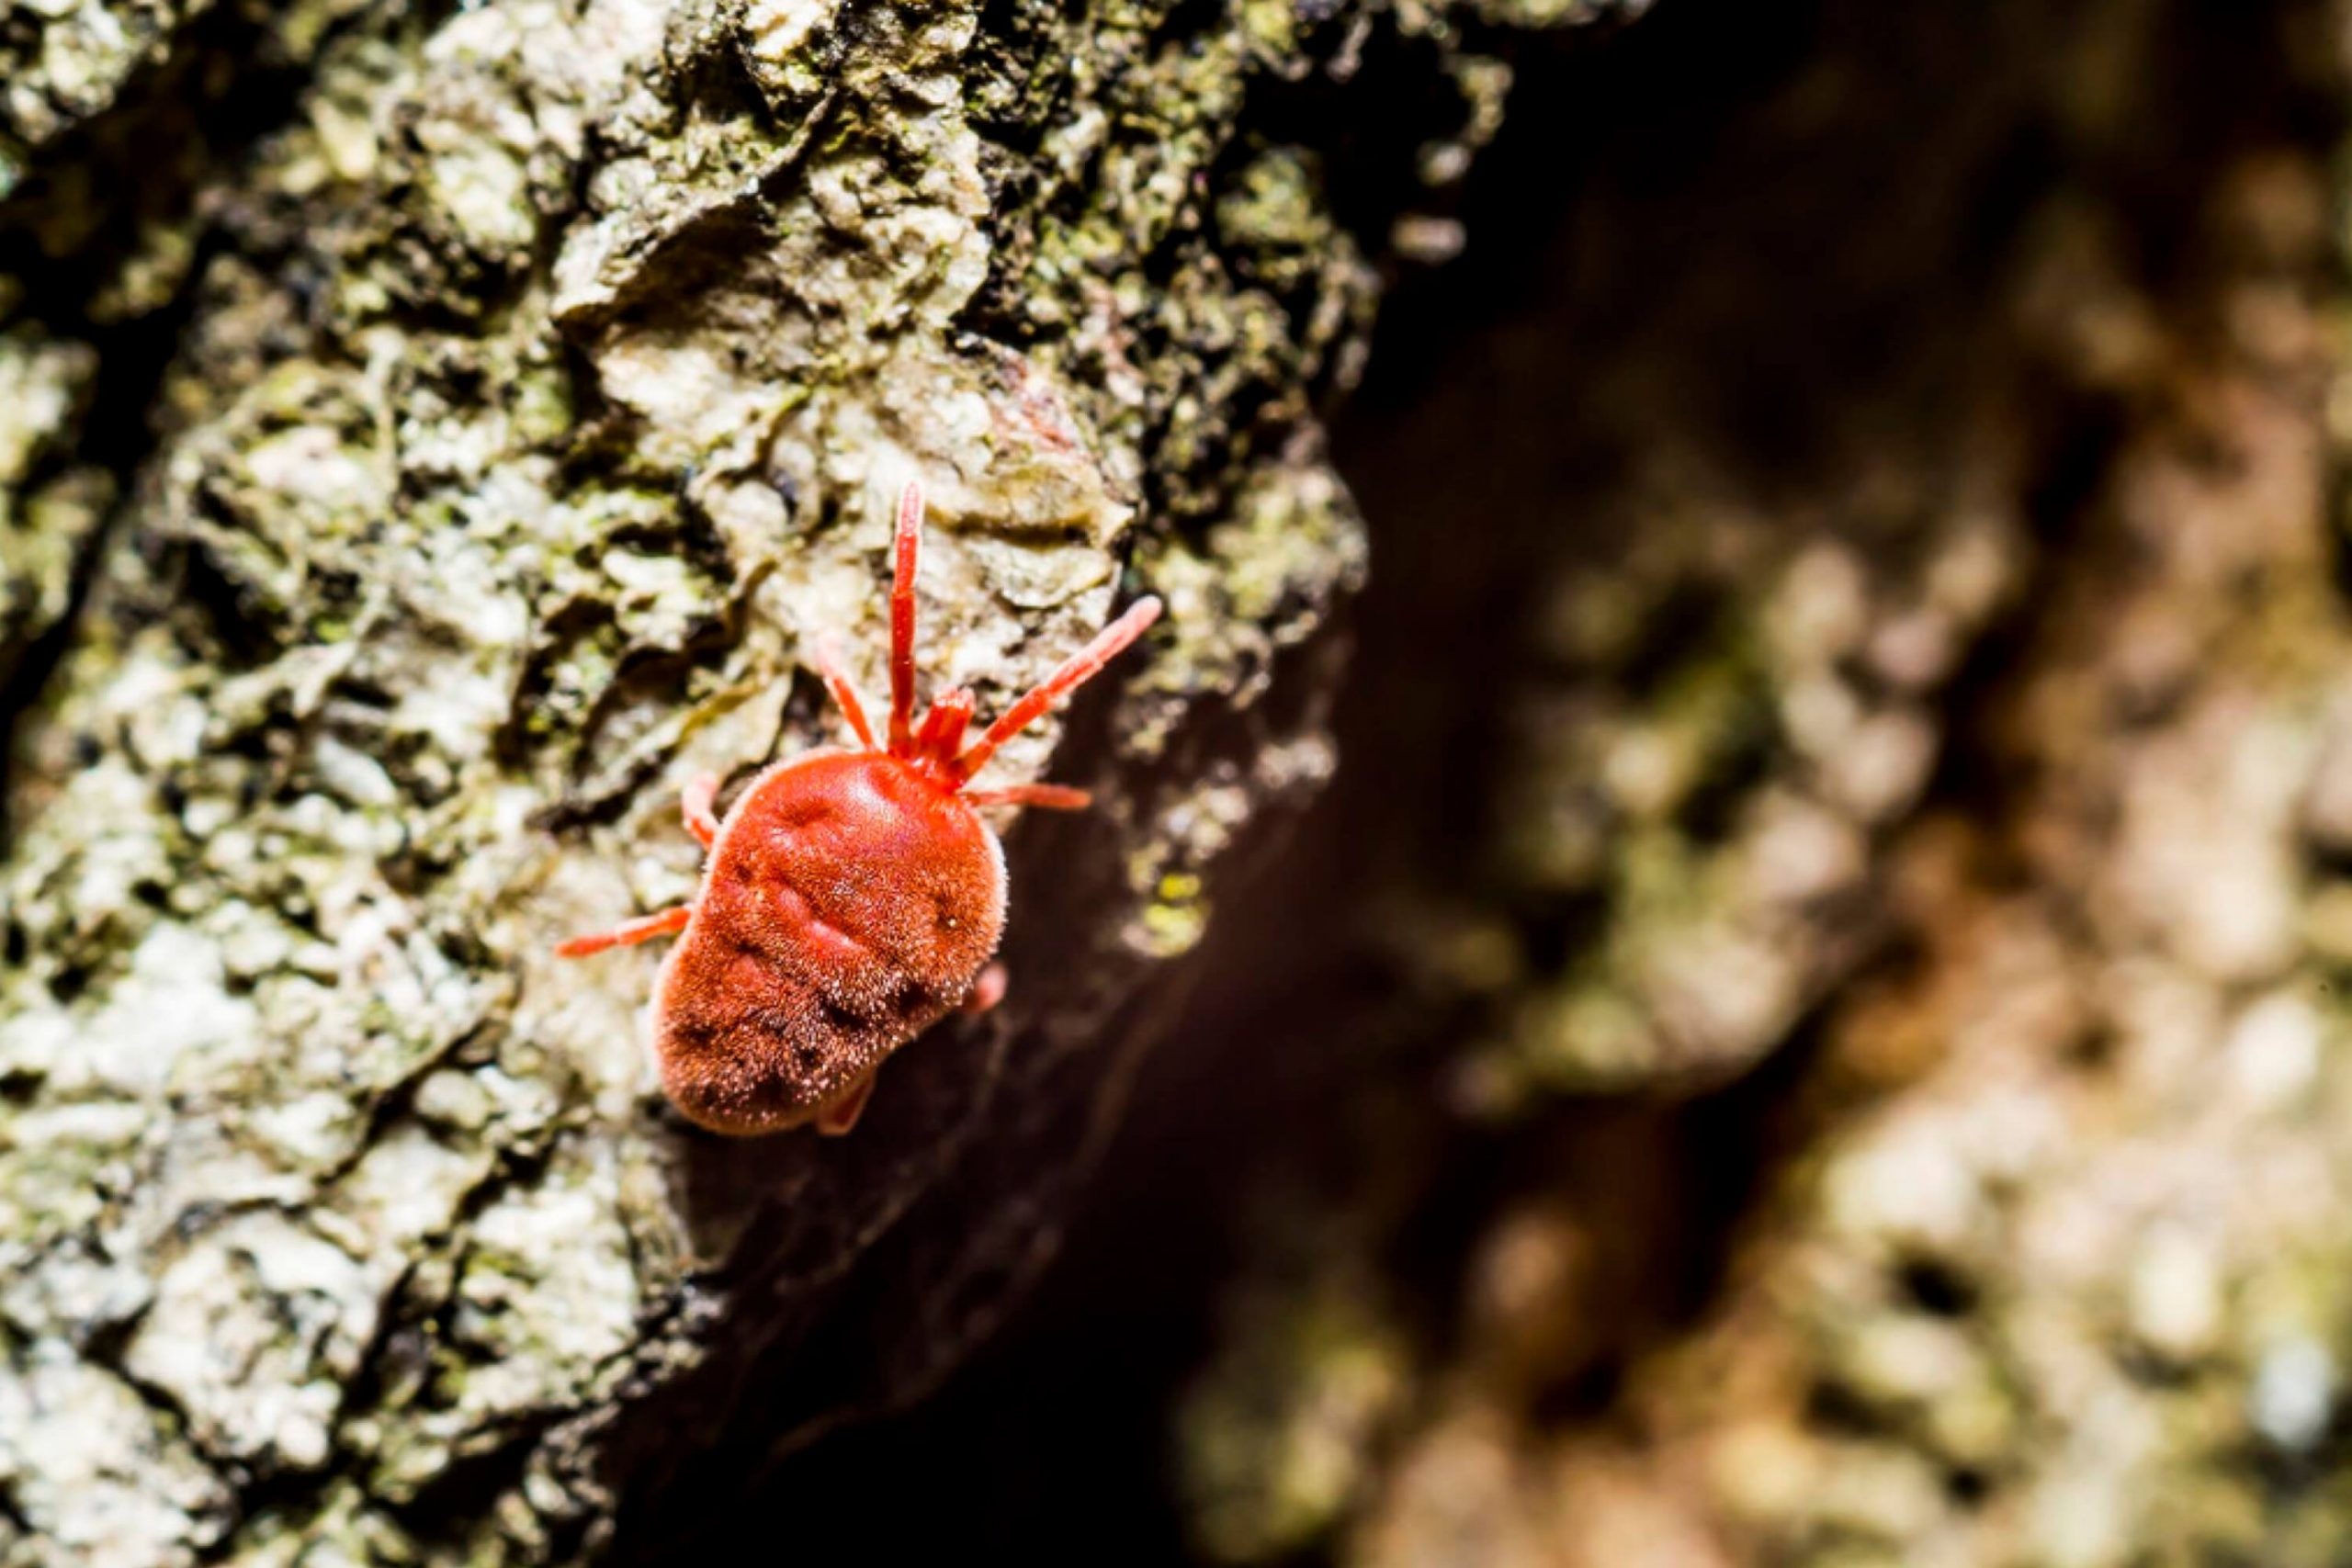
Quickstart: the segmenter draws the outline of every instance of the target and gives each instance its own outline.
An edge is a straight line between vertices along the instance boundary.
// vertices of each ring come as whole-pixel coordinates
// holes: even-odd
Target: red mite
[[[697,899],[558,946],[570,958],[683,931],[661,969],[652,1040],[665,1091],[688,1119],[717,1133],[745,1135],[785,1130],[813,1119],[823,1134],[845,1134],[862,1113],[881,1061],[956,1008],[984,1011],[1003,995],[1003,966],[991,963],[1004,927],[1006,887],[1001,846],[973,807],[1002,804],[1079,810],[1090,803],[1086,792],[1040,784],[970,793],[964,787],[1000,747],[1094,674],[1159,618],[1160,601],[1144,598],[963,749],[975,705],[969,691],[953,690],[935,701],[919,726],[913,725],[915,577],[924,499],[919,483],[907,484],[898,508],[891,609],[890,705],[887,747],[877,746],[860,702],[828,646],[816,648],[821,674],[861,745],[857,750],[824,750],[763,770],[720,821],[713,813],[718,779],[700,775],[682,794],[684,823],[709,852]]]

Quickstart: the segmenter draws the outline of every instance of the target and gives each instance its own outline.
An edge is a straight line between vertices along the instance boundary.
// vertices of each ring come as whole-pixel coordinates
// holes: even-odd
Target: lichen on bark
[[[61,666],[22,721],[12,771],[0,992],[0,1561],[17,1563],[549,1561],[660,1539],[687,1429],[784,1443],[935,1380],[1037,1263],[1151,1025],[1150,968],[1198,936],[1207,863],[1270,807],[1309,793],[1330,766],[1315,702],[1263,703],[1270,687],[1329,676],[1293,657],[1363,568],[1351,503],[1321,458],[1315,409],[1359,363],[1390,220],[1493,130],[1501,77],[1460,41],[1471,8],[511,1],[455,8],[299,7],[212,33],[167,7],[17,7],[0,39],[17,57],[0,156],[35,189],[0,220],[105,261],[113,286],[28,279],[92,329],[170,310],[187,321],[149,396],[114,395],[155,434],[110,469],[73,423],[94,350],[23,327],[2,338],[0,658],[43,637],[92,581]],[[674,820],[678,784],[833,739],[807,663],[813,634],[840,634],[863,686],[877,691],[886,499],[920,475],[934,503],[922,592],[924,676],[999,704],[1052,667],[1131,589],[1169,592],[1172,615],[1056,770],[1098,789],[1095,818],[1015,835],[1014,992],[1001,1017],[944,1031],[897,1060],[855,1140],[720,1145],[663,1112],[639,1043],[651,954],[560,968],[550,940],[690,893],[696,856]],[[168,213],[53,228],[119,116],[187,133]],[[1387,207],[1340,220],[1326,169],[1370,79],[1423,89],[1350,178]],[[286,113],[220,142],[193,132],[260,39]],[[1059,734],[1048,726],[1004,752],[1007,778],[1044,773]],[[851,1310],[864,1322],[856,1355],[811,1357]]]
[[[85,344],[58,340],[28,326],[0,335],[0,685],[5,685],[32,649],[56,629],[73,604],[77,563],[88,550],[112,496],[111,479],[103,470],[70,463],[73,437],[95,374],[95,353]]]

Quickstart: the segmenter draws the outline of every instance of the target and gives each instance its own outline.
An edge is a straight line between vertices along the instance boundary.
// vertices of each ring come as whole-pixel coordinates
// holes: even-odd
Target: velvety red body
[[[653,1043],[665,1090],[686,1116],[708,1129],[740,1135],[798,1125],[854,1087],[880,1060],[965,1001],[1002,936],[1006,898],[1001,847],[970,806],[908,761],[880,751],[817,753],[772,767],[753,779],[719,826],[699,900],[662,972]]]

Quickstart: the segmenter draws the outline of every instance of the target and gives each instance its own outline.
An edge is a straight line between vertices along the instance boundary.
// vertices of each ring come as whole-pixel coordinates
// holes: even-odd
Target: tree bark
[[[1507,72],[1471,40],[1583,17],[1583,5],[888,4],[823,0],[178,6],[92,1],[0,8],[0,674],[13,727],[0,981],[1,1561],[15,1563],[548,1562],[595,1551],[730,1436],[771,1451],[928,1386],[1038,1267],[1165,1002],[1159,966],[1199,937],[1210,863],[1330,769],[1319,696],[1337,663],[1313,635],[1363,569],[1358,521],[1322,454],[1315,409],[1353,377],[1393,244],[1443,247],[1445,191],[1497,122]],[[675,820],[680,784],[837,739],[806,650],[831,631],[878,692],[887,498],[919,474],[935,504],[922,592],[924,677],[1001,705],[1144,589],[1169,599],[1167,627],[1073,723],[1007,748],[1005,776],[1069,778],[1098,791],[1095,813],[1012,833],[1012,999],[895,1057],[855,1136],[728,1142],[693,1133],[662,1105],[639,1042],[653,953],[563,967],[551,942],[691,893],[698,854]]]

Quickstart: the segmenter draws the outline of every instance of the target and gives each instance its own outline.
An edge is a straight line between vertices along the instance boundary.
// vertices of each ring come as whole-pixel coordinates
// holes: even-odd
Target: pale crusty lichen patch
[[[87,344],[53,338],[26,324],[0,332],[0,684],[6,683],[29,648],[56,626],[70,607],[76,567],[96,534],[114,493],[111,477],[95,468],[69,466],[96,370],[96,355]],[[6,321],[7,300],[0,295],[0,321]]]
[[[0,47],[0,196],[5,196],[23,158],[87,118],[110,107],[134,72],[164,57],[173,32],[189,17],[209,8],[209,0],[40,0],[11,7],[5,44]]]

